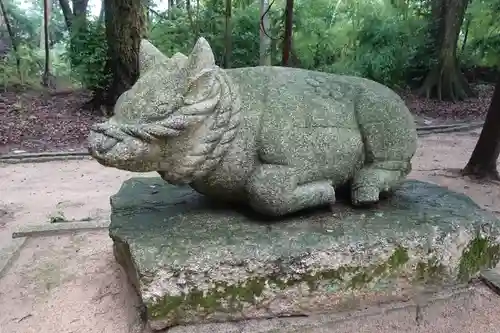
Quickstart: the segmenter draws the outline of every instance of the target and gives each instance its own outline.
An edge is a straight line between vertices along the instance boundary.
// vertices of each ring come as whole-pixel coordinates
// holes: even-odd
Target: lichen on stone
[[[214,287],[205,292],[194,288],[188,293],[178,296],[171,296],[167,295],[158,300],[152,301],[146,304],[152,318],[159,318],[167,316],[173,311],[183,311],[187,309],[194,309],[202,308],[209,313],[218,310],[226,311],[241,310],[245,303],[250,304],[254,303],[256,299],[262,295],[266,288],[284,290],[304,283],[308,286],[309,292],[316,291],[319,283],[326,282],[331,285],[340,285],[339,291],[346,291],[366,288],[368,284],[383,277],[392,277],[409,262],[408,250],[403,247],[397,247],[389,258],[383,263],[366,267],[356,267],[346,266],[335,269],[325,270],[312,273],[308,272],[299,278],[286,279],[275,274],[264,277],[255,277],[236,285],[229,285],[223,282],[216,282]],[[228,308],[221,307],[223,302],[227,302]]]
[[[460,260],[458,276],[461,281],[467,281],[472,277],[479,272],[480,269],[489,268],[496,266],[500,259],[500,245],[494,241],[491,237],[482,236],[478,231],[475,238],[473,238],[463,252]]]

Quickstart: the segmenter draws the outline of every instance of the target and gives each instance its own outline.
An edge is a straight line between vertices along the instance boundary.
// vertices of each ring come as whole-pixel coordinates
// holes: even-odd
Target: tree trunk
[[[21,72],[21,59],[19,55],[16,38],[15,39],[14,33],[7,14],[7,10],[3,2],[3,0],[0,0],[0,7],[2,14],[4,23],[5,23],[11,42],[14,53],[14,55],[16,59],[16,67],[20,81],[23,82],[23,78]]]
[[[101,1],[101,6],[99,15],[98,20],[98,25],[101,25],[104,20],[105,12],[105,8],[104,1]]]
[[[44,7],[43,26],[43,35],[42,33],[43,39],[44,45],[43,45],[45,52],[45,60],[44,73],[42,77],[42,84],[45,88],[53,85],[51,74],[50,64],[50,56],[49,35],[49,31],[50,9],[49,0],[43,0]]]
[[[271,40],[268,35],[270,32],[269,9],[269,0],[260,0],[260,60],[259,64],[262,66],[271,66],[271,54],[270,50],[271,44]]]
[[[78,54],[81,47],[85,47],[85,45],[81,45],[80,39],[77,37],[86,32],[87,26],[87,10],[88,0],[72,0],[72,9],[70,5],[69,0],[58,0],[63,13],[64,18],[68,31],[70,34],[70,47],[71,51],[70,55],[74,54]],[[73,57],[69,57],[73,65],[74,65]]]
[[[73,13],[71,7],[69,3],[69,0],[59,0],[59,2],[68,31],[71,31],[71,28],[73,20]]]
[[[495,89],[481,133],[470,159],[465,167],[462,171],[464,175],[472,175],[481,178],[485,178],[499,180],[500,178],[496,166],[500,151],[500,78],[499,76]]]
[[[101,86],[108,88],[95,92],[94,102],[94,106],[101,105],[111,109],[120,95],[130,88],[137,81],[139,74],[139,53],[140,41],[145,35],[145,17],[142,0],[104,0],[105,12],[106,32],[108,47],[108,60],[106,66],[112,74],[110,81]]]
[[[232,41],[232,0],[226,0],[225,3],[225,38],[224,45],[225,43],[224,62],[224,68],[230,68],[231,66]]]
[[[292,41],[293,19],[293,14],[294,0],[286,0],[285,15],[285,32],[283,44],[282,57],[282,66],[289,66],[289,61],[290,54],[292,47]]]
[[[462,100],[475,95],[461,71],[458,63],[456,54],[458,38],[465,13],[469,0],[433,0],[432,14],[434,27],[432,35],[436,36],[434,45],[437,52],[436,56],[437,64],[430,70],[421,87],[419,93],[426,96],[427,98],[434,97],[440,100],[451,100],[453,101]]]
[[[72,31],[75,21],[78,20],[80,25],[85,25],[86,21],[86,16],[88,4],[88,0],[72,0],[72,10],[68,0],[58,0],[62,10],[65,22],[69,32],[77,32]]]

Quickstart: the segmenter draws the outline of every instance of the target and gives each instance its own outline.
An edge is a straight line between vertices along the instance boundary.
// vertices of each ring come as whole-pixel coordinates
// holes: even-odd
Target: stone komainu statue
[[[336,75],[302,69],[264,66],[223,70],[215,64],[213,52],[205,39],[199,38],[189,57],[179,53],[170,58],[166,57],[147,41],[141,42],[140,59],[140,77],[133,87],[118,98],[112,119],[92,127],[89,139],[89,151],[101,165],[137,172],[158,171],[164,180],[173,184],[188,184],[198,192],[223,200],[248,203],[254,210],[267,215],[279,216],[312,207],[335,203],[335,189],[349,187],[352,203],[356,205],[377,202],[381,193],[389,192],[407,176],[411,169],[411,160],[416,150],[417,135],[413,118],[402,99],[390,89],[378,83],[362,78]]]

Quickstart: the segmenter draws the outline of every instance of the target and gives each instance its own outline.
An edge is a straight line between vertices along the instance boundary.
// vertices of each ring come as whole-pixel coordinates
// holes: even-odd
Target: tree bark
[[[2,14],[4,23],[5,23],[11,42],[14,53],[14,54],[16,61],[16,67],[20,81],[21,81],[22,83],[23,79],[21,72],[21,59],[19,55],[17,42],[11,25],[7,14],[7,10],[4,3],[3,4],[3,0],[0,0],[0,7]]]
[[[497,162],[500,152],[500,78],[499,76],[482,130],[473,152],[466,166],[462,171],[464,175],[471,175],[480,178],[485,178],[499,180],[500,178],[497,169]]]
[[[44,87],[48,87],[52,85],[51,79],[50,60],[49,32],[49,25],[50,11],[49,0],[43,0],[44,7],[43,26],[43,36],[45,55],[45,60],[44,73],[42,77],[42,84]]]
[[[105,12],[105,8],[104,1],[101,0],[101,6],[99,15],[98,19],[98,23],[100,26],[104,20]]]
[[[270,32],[269,9],[269,0],[260,0],[260,59],[259,64],[262,66],[271,66],[271,54],[270,50],[271,44],[271,40],[268,35]]]
[[[230,68],[231,66],[232,41],[232,0],[225,0],[225,35],[224,42],[225,46],[224,59],[224,68]]]
[[[71,7],[69,3],[69,0],[59,0],[59,2],[68,31],[71,31],[71,29],[73,18],[73,13]]]
[[[72,10],[68,0],[59,0],[59,3],[62,10],[65,22],[69,32],[73,32],[72,29],[74,24],[77,19],[81,25],[85,25],[86,21],[86,15],[88,4],[88,0],[73,0],[72,3],[73,10]]]
[[[436,36],[434,45],[437,52],[436,57],[437,63],[429,72],[424,80],[419,92],[428,98],[432,97],[441,100],[451,100],[453,101],[462,100],[475,95],[468,83],[459,66],[456,55],[458,38],[469,0],[433,0],[432,14],[434,22],[433,23],[432,35]]]
[[[282,66],[288,66],[289,64],[290,53],[292,48],[292,41],[293,19],[293,14],[294,0],[286,0],[285,15],[285,32],[283,44],[282,57]]]
[[[145,35],[145,13],[141,0],[104,0],[105,10],[106,33],[108,46],[108,59],[106,67],[112,75],[110,81],[102,85],[104,88],[96,92],[93,101],[94,106],[103,105],[111,110],[119,96],[131,87],[137,80],[139,76],[139,53],[140,41]]]
[[[63,13],[64,18],[68,31],[70,34],[70,44],[71,54],[78,54],[80,47],[85,47],[85,45],[80,45],[79,38],[76,38],[81,34],[86,32],[87,26],[87,12],[88,0],[72,0],[72,9],[68,0],[58,0]],[[73,58],[71,57],[71,61],[74,66]]]

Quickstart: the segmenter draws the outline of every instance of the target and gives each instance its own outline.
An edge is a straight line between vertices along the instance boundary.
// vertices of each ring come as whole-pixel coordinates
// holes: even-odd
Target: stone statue
[[[89,139],[89,152],[102,165],[135,172],[157,171],[166,182],[173,184],[187,184],[200,193],[223,200],[247,203],[255,210],[266,215],[280,216],[307,208],[332,204],[335,200],[335,189],[348,186],[353,205],[379,202],[379,195],[391,191],[407,176],[411,169],[411,160],[416,150],[417,135],[413,118],[402,99],[390,89],[378,83],[362,78],[336,75],[302,69],[264,66],[224,70],[215,64],[213,53],[206,39],[200,38],[188,57],[179,53],[170,58],[165,56],[146,40],[141,43],[140,58],[140,77],[133,87],[120,96],[114,110],[114,116],[105,122],[92,127]]]

